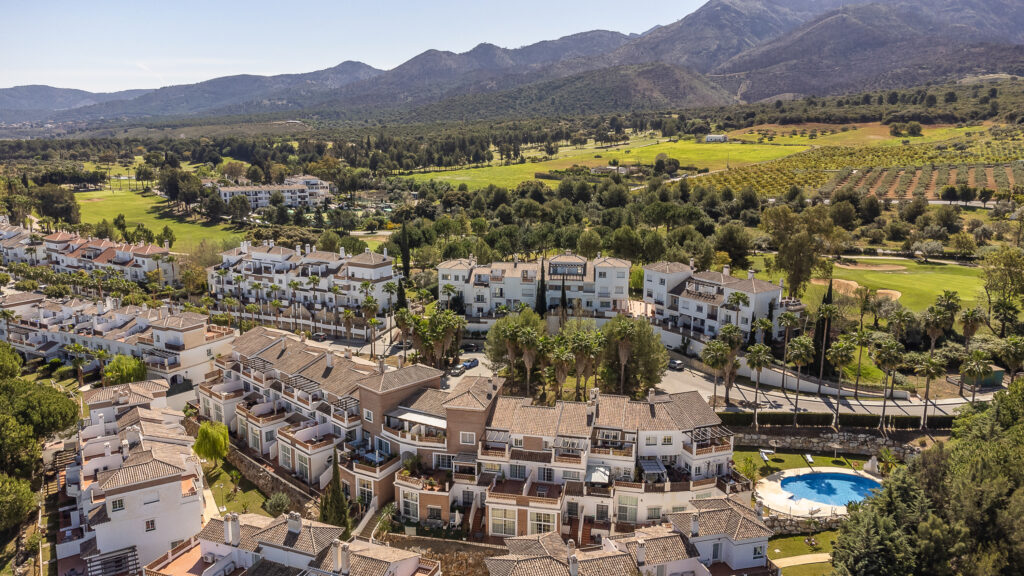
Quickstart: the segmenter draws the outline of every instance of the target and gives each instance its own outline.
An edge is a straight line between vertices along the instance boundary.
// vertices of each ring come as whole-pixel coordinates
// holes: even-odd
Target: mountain
[[[0,122],[47,121],[73,125],[99,122],[128,124],[160,118],[303,117],[340,121],[383,119],[390,121],[461,120],[555,114],[580,114],[721,105],[789,96],[822,95],[906,87],[989,73],[1024,74],[1024,3],[1019,0],[712,0],[678,21],[654,27],[637,36],[598,29],[517,48],[503,48],[485,42],[464,53],[428,49],[389,71],[379,70],[358,62],[345,62],[333,68],[306,73],[269,76],[239,75],[148,91],[97,94],[35,86],[0,90]]]
[[[783,36],[737,55],[716,67],[708,76],[743,100],[754,101],[786,94],[813,94],[820,95],[917,85],[979,73],[1003,73],[1020,74],[1024,69],[1024,49],[1019,45],[1024,39],[1020,26],[1024,23],[1024,5],[996,0],[938,0],[933,2],[873,3],[849,6],[826,13]]]

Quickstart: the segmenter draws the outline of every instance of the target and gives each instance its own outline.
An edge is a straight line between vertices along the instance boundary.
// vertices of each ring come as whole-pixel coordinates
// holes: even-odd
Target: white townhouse
[[[753,271],[748,271],[745,279],[731,276],[730,266],[725,266],[722,272],[696,270],[690,265],[674,262],[657,262],[644,267],[643,301],[653,306],[653,318],[665,328],[702,340],[714,338],[722,326],[733,323],[748,335],[756,318],[772,318],[774,337],[782,337],[782,330],[778,322],[779,314],[788,311],[798,312],[804,310],[800,300],[784,298],[782,284],[777,285],[755,278]],[[730,305],[730,298],[735,292],[746,296],[747,303],[736,306]]]
[[[773,566],[767,559],[768,541],[773,533],[754,510],[730,498],[718,498],[693,501],[693,509],[668,515],[668,520],[674,529],[684,535],[699,554],[700,561],[708,565],[722,563],[741,571]]]
[[[199,460],[192,451],[193,438],[186,433],[182,424],[183,413],[166,408],[167,381],[153,380],[94,389],[82,393],[82,403],[90,412],[90,419],[83,420],[76,438],[77,457],[59,472],[61,513],[56,552],[60,565],[81,569],[89,576],[100,576],[140,572],[143,565],[198,533],[204,524],[203,475]]]
[[[11,322],[0,323],[0,336],[28,357],[69,359],[69,355],[65,348],[72,344],[81,344],[92,350],[101,349],[113,356],[119,353],[143,359],[151,377],[168,379],[173,385],[187,381],[202,383],[212,371],[215,357],[230,351],[235,334],[233,329],[210,324],[206,315],[188,312],[175,312],[169,307],[121,306],[111,297],[97,303],[76,298],[52,299],[34,295],[12,295],[0,299],[0,309],[12,309],[17,317]],[[83,368],[88,370],[97,365],[99,361],[93,360]]]
[[[358,316],[362,314],[360,307],[369,294],[377,303],[381,315],[395,304],[395,296],[388,294],[386,287],[398,281],[394,267],[394,261],[386,252],[378,253],[367,250],[358,254],[348,254],[343,248],[337,253],[320,251],[308,245],[289,248],[268,242],[258,246],[245,241],[238,247],[221,254],[221,263],[206,269],[211,293],[220,301],[229,296],[243,303],[259,304],[261,319],[293,330],[300,329],[315,332],[328,327],[336,334],[342,331],[342,311],[352,308]],[[282,309],[274,310],[268,305],[275,300],[281,301]],[[361,321],[356,327],[361,333],[366,325]]]
[[[284,198],[284,205],[290,207],[313,207],[325,204],[331,200],[333,187],[330,183],[310,175],[298,175],[285,178],[283,184],[265,184],[242,186],[219,186],[218,191],[221,197],[226,203],[236,196],[242,196],[248,199],[252,210],[269,207],[271,198],[275,192],[281,193]]]
[[[440,562],[424,559],[417,553],[357,538],[342,541],[342,529],[336,526],[307,519],[294,511],[274,519],[254,514],[228,514],[224,517],[211,519],[195,537],[169,551],[145,567],[145,576],[194,576],[198,575],[273,576],[441,576]]]
[[[439,301],[445,307],[452,298],[461,298],[466,316],[474,317],[493,317],[502,305],[510,310],[521,304],[533,308],[539,297],[547,309],[554,309],[560,306],[564,287],[567,304],[573,315],[608,317],[629,311],[629,276],[631,263],[625,260],[600,256],[592,261],[568,251],[552,258],[533,262],[497,262],[489,264],[477,264],[474,258],[445,261],[438,265]],[[539,281],[543,277],[547,289],[541,294]],[[448,284],[453,288],[446,290]]]

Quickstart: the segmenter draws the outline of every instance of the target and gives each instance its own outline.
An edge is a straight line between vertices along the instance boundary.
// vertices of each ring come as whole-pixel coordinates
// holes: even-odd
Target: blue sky
[[[149,0],[132,2],[119,0],[0,0],[4,38],[0,56],[0,88],[34,83],[104,92],[196,82],[219,76],[242,73],[269,74],[304,72],[330,67],[348,59],[362,61],[379,68],[389,69],[429,48],[463,52],[484,41],[510,48],[587,30],[606,29],[635,34],[680,19],[706,0],[641,0],[637,3],[606,0],[543,0],[491,1],[447,0],[295,1]]]

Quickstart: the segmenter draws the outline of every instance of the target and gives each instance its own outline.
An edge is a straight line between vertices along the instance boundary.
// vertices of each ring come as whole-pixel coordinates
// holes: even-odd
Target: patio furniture
[[[814,461],[813,457],[809,454],[804,454],[804,457],[808,464],[813,466],[814,465]]]

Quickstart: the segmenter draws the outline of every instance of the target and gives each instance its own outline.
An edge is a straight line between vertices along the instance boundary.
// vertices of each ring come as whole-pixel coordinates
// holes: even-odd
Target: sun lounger
[[[759,453],[762,460],[766,463],[770,461],[769,457],[767,453],[763,451],[760,451]]]
[[[807,462],[809,465],[813,465],[814,463],[813,457],[809,454],[805,454],[804,457]]]

